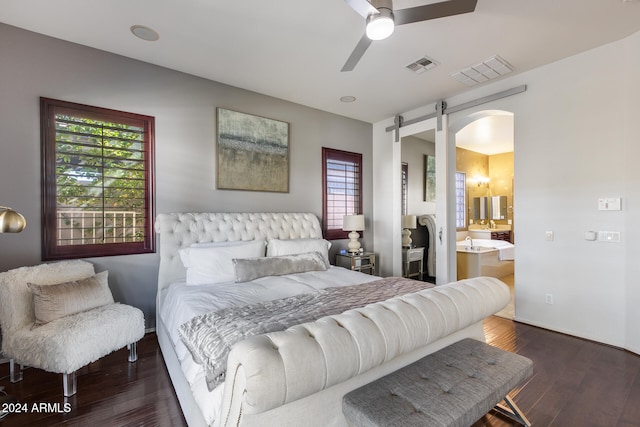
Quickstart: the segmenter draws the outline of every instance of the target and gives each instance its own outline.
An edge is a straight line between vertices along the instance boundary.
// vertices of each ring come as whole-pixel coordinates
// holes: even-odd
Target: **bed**
[[[381,302],[367,301],[366,308],[339,310],[348,298],[343,297],[366,287],[379,289],[382,295],[395,285],[410,288],[419,282],[398,278],[383,279],[327,264],[329,242],[323,239],[319,222],[315,215],[306,213],[176,213],[158,215],[156,223],[160,252],[156,317],[156,330],[161,350],[188,426],[251,426],[346,425],[341,409],[341,399],[345,393],[395,370],[466,336],[483,340],[482,319],[500,310],[509,301],[508,289],[496,279],[482,279],[440,287],[426,298],[418,287],[400,299],[388,298]],[[226,366],[216,362],[211,366],[194,351],[209,347],[212,341],[195,342],[189,340],[201,336],[198,325],[212,321],[230,323],[229,328],[244,321],[242,315],[248,306],[255,312],[266,312],[267,308],[279,304],[291,309],[284,330],[263,329],[270,321],[254,321],[253,328],[259,332],[225,348]],[[210,271],[196,271],[198,255],[224,252],[235,260],[235,272],[216,270],[213,280]],[[319,296],[334,302],[320,305],[336,309],[314,320],[303,311],[296,312],[297,305],[302,307]],[[272,275],[264,275],[275,261],[287,263]],[[262,241],[267,243],[266,256],[254,256]],[[425,306],[422,314],[415,307]]]

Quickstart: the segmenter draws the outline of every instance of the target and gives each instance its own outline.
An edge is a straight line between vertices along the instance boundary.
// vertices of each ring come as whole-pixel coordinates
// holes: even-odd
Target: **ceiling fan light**
[[[372,40],[382,40],[390,36],[394,30],[394,23],[393,14],[390,9],[380,8],[378,13],[371,14],[367,17],[366,32],[367,37]]]

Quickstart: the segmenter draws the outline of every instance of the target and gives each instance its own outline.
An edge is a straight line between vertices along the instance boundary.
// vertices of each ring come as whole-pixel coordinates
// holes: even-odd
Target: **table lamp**
[[[343,225],[342,229],[345,231],[350,231],[348,236],[350,240],[347,246],[350,253],[358,253],[360,249],[361,245],[358,239],[360,236],[358,231],[363,231],[365,228],[365,222],[364,215],[359,214],[357,215],[345,215],[343,218]]]
[[[402,229],[402,246],[408,248],[412,247],[411,231],[409,230],[417,228],[417,219],[416,215],[403,215],[401,221]]]

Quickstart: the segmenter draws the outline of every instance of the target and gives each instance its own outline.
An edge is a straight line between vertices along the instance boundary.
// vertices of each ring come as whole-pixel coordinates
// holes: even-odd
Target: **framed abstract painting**
[[[289,193],[289,123],[221,108],[217,108],[217,161],[216,184],[217,189],[275,192]]]

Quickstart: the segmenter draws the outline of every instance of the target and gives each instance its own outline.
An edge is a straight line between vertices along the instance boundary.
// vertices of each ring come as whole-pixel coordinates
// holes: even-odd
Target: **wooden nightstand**
[[[418,280],[422,280],[423,273],[423,269],[424,247],[418,247],[416,248],[403,248],[402,256],[403,258],[403,277],[409,278],[414,276],[418,276]],[[419,262],[417,272],[411,272],[411,262]]]
[[[338,253],[336,256],[336,265],[352,270],[375,275],[375,262],[376,254],[371,252],[365,252],[358,254],[349,254],[351,253],[342,254]]]

